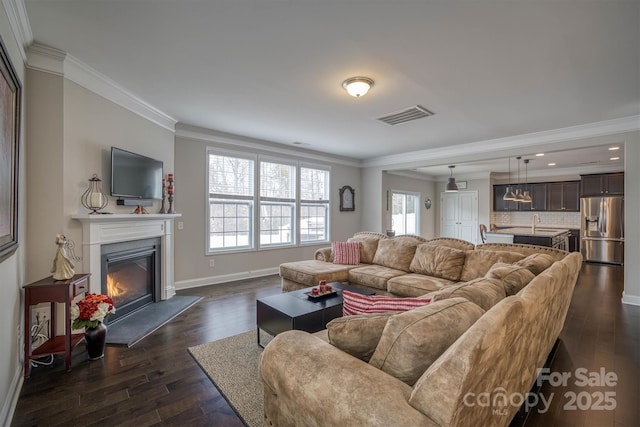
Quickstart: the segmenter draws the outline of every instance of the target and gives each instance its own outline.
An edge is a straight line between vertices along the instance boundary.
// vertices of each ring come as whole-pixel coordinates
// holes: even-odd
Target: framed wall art
[[[345,185],[339,189],[340,201],[340,211],[355,211],[355,192],[353,188],[347,185]]]
[[[0,38],[0,261],[4,260],[16,251],[18,247],[18,191],[19,141],[21,106],[21,85],[17,74],[10,60],[8,52],[2,40]]]

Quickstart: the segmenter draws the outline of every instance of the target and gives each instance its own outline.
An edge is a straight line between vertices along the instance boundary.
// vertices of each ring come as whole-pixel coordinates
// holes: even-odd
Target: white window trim
[[[420,235],[421,225],[421,218],[422,216],[420,208],[421,193],[419,192],[403,190],[395,190],[391,189],[391,200],[392,204],[391,209],[391,221],[393,218],[393,194],[402,194],[406,196],[408,195],[416,197],[417,202],[415,207],[416,211],[416,233],[414,234]],[[393,224],[389,224],[389,229],[393,230]]]

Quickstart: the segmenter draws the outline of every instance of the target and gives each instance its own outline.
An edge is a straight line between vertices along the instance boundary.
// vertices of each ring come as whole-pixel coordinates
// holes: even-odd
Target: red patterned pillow
[[[332,242],[333,259],[333,263],[335,264],[356,265],[360,263],[360,250],[361,242]]]
[[[392,311],[399,312],[406,311],[429,304],[431,300],[426,298],[400,298],[378,295],[367,296],[345,290],[343,292],[343,316],[362,314],[380,313]]]

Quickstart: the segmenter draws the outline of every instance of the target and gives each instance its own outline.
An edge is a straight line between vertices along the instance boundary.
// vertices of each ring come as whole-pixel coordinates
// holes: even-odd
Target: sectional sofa
[[[418,296],[456,284],[484,276],[494,264],[501,262],[510,264],[515,262],[528,263],[524,259],[533,255],[539,263],[545,260],[546,269],[553,261],[561,260],[568,252],[556,249],[529,245],[487,244],[475,246],[463,240],[448,238],[439,238],[427,240],[418,236],[407,235],[390,238],[383,234],[370,232],[359,232],[347,241],[360,243],[360,264],[350,265],[333,263],[332,247],[317,250],[313,259],[280,264],[281,287],[286,292],[316,286],[321,279],[330,282],[347,282],[354,286],[373,290],[377,294],[401,296]]]
[[[328,269],[323,272],[317,262],[330,264],[330,252],[317,252],[315,262],[287,266],[298,270],[298,276],[284,268],[283,287],[306,286],[326,274],[337,279],[360,279],[362,284],[392,295],[424,293],[418,298],[430,300],[428,304],[408,311],[355,315],[332,320],[325,331],[314,334],[293,330],[277,335],[265,349],[260,364],[260,377],[264,387],[264,426],[389,426],[508,426],[526,398],[562,329],[582,262],[581,255],[525,245],[489,244],[470,249],[455,248],[457,241],[421,242],[414,240],[415,249],[410,262],[404,261],[404,270],[385,265],[387,257],[372,256],[375,262],[349,267],[345,271]],[[368,278],[356,269],[379,268],[381,274],[375,279]],[[459,253],[429,247],[456,249],[464,253],[464,261],[451,262],[450,256],[461,257]],[[392,280],[408,275],[423,275],[428,278],[407,280],[401,283]],[[375,236],[385,250],[384,237],[367,235],[367,240]],[[410,238],[403,237],[396,244],[409,244]]]

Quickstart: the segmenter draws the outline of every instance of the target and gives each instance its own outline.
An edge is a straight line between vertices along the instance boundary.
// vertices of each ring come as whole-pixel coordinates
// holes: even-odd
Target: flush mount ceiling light
[[[445,192],[456,192],[458,191],[458,187],[452,174],[455,167],[454,165],[449,165],[451,166],[448,166],[450,170],[450,177],[448,178],[448,182],[446,185]]]
[[[359,77],[353,77],[346,80],[342,83],[342,87],[353,97],[360,97],[365,95],[374,84],[373,80],[367,77],[357,76]]]

